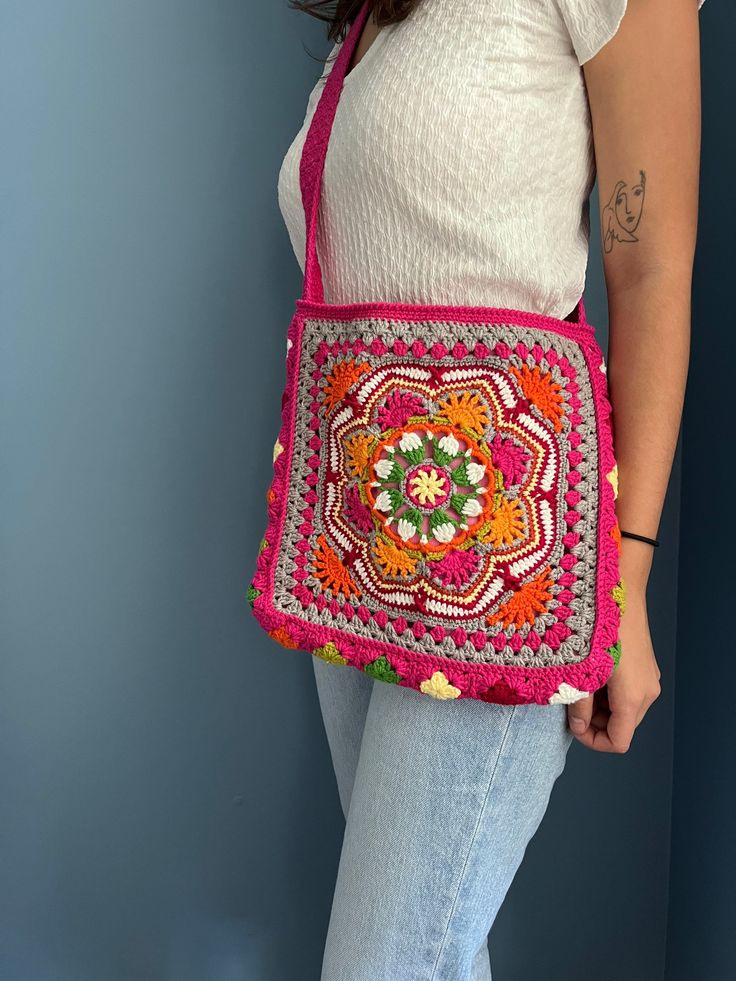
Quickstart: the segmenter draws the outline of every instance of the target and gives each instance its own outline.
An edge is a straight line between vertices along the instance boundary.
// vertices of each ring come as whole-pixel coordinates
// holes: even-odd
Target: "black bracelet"
[[[656,548],[659,547],[659,541],[645,536],[621,530],[621,536],[642,542]]]

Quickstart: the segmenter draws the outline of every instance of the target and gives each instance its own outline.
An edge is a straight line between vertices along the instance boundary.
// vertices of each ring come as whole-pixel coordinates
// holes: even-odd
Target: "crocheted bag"
[[[328,141],[349,60],[369,10],[365,3],[346,37],[325,84],[302,151],[300,178],[307,228],[304,290],[287,334],[286,383],[268,498],[268,522],[248,596],[258,623],[284,647],[304,649],[335,664],[348,664],[379,680],[408,687],[437,698],[474,698],[496,703],[569,703],[603,686],[618,660],[619,603],[624,599],[618,577],[619,534],[615,514],[616,474],[604,360],[580,298],[571,320],[510,309],[370,303],[339,305],[325,303],[316,243],[320,190]]]

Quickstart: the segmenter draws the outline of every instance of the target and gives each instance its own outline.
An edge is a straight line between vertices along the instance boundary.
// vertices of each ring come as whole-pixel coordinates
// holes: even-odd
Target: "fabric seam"
[[[497,770],[503,754],[509,735],[512,723],[516,714],[516,710],[519,706],[515,704],[511,707],[511,711],[502,737],[498,753],[489,780],[488,785],[470,841],[460,874],[456,892],[451,905],[444,932],[440,941],[438,953],[430,977],[430,981],[434,981],[441,957],[443,953],[453,915],[457,906],[458,900],[472,851],[478,836],[478,832],[482,819],[487,807]]]

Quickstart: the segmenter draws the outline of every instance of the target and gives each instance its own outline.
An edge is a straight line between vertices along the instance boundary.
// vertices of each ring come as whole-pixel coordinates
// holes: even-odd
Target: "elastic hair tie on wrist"
[[[627,538],[642,542],[656,548],[659,547],[660,541],[634,533],[621,530],[620,532],[621,536]]]

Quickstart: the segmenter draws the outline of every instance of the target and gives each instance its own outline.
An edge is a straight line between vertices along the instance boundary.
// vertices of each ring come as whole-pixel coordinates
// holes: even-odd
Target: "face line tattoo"
[[[613,248],[614,241],[625,242],[635,242],[639,240],[636,234],[642,215],[645,192],[646,177],[644,171],[640,170],[640,182],[630,188],[624,180],[618,181],[608,202],[602,210],[601,228],[604,252],[609,254]]]

